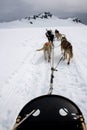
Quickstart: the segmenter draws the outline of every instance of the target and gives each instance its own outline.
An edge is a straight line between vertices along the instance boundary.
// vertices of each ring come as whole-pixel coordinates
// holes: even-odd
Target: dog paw
[[[67,62],[67,65],[71,64],[69,63],[71,62]]]

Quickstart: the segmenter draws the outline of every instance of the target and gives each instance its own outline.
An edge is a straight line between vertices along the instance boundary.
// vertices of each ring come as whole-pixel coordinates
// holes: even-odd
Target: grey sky
[[[79,14],[83,15],[87,14],[87,0],[0,0],[0,21],[5,21],[14,20],[20,18],[21,18],[32,15],[40,13],[44,11],[48,11],[55,15],[60,16],[58,17],[63,17],[74,16]]]

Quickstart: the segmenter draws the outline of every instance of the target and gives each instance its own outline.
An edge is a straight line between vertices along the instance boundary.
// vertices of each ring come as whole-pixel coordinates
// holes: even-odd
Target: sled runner
[[[31,130],[31,128],[48,128],[46,127],[52,128],[66,130],[64,129],[68,130],[72,129],[73,130],[86,130],[84,120],[82,113],[76,104],[67,98],[63,97],[64,96],[52,95],[44,95],[39,97],[38,97],[32,100],[23,107],[18,116],[16,120],[16,122],[14,126],[13,130]]]

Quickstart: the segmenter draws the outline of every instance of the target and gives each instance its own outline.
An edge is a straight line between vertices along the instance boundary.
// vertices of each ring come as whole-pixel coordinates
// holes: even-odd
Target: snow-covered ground
[[[58,71],[54,72],[53,93],[54,94],[61,95],[66,97],[70,99],[75,103],[76,103],[82,112],[84,116],[86,124],[87,124],[87,26],[80,24],[79,23],[76,27],[76,23],[72,23],[72,21],[69,27],[70,20],[66,21],[66,25],[62,26],[58,26],[57,23],[51,21],[55,26],[46,25],[42,27],[38,25],[37,27],[33,27],[29,28],[29,27],[24,28],[24,26],[18,29],[18,25],[12,28],[13,27],[5,26],[3,29],[3,22],[0,26],[0,62],[0,115],[0,130],[11,130],[15,122],[17,116],[26,103],[37,97],[48,93],[50,85],[51,65],[46,61],[44,61],[43,52],[37,52],[36,49],[41,48],[43,45],[47,40],[46,35],[45,37],[46,27],[47,29],[51,29],[53,30],[58,29],[61,33],[65,34],[67,38],[71,43],[73,47],[73,50],[74,56],[72,60],[70,65],[66,65],[66,61],[61,61],[57,67]],[[55,39],[54,44],[55,45],[54,52],[54,65],[55,67],[58,63],[61,56],[61,54],[60,47],[57,46],[61,43]]]

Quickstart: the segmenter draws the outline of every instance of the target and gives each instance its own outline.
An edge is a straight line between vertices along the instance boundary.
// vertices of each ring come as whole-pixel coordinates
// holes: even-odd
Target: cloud
[[[80,12],[87,12],[87,0],[75,0],[77,1],[71,0],[60,0],[62,1],[54,0],[49,1],[51,0],[43,0],[45,1],[37,0],[33,0],[31,1],[27,0],[23,0],[21,1],[26,1],[24,2],[30,5],[35,8],[37,8],[37,10],[42,9],[52,9],[65,12],[69,11],[70,12],[74,11],[75,13],[75,11]]]
[[[75,0],[77,1],[71,0],[60,0],[62,1],[54,0],[43,0],[45,1],[37,0],[0,0],[0,20],[9,20],[23,17],[32,15],[36,13],[36,14],[44,11],[49,11],[54,14],[63,15],[61,14],[75,13],[73,14],[78,13],[87,13],[87,0]]]

